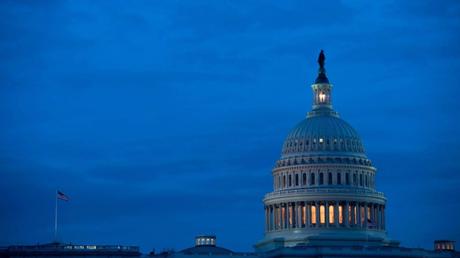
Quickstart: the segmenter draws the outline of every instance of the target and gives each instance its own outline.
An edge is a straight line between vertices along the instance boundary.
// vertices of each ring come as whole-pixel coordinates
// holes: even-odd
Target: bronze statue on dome
[[[325,59],[326,59],[324,53],[324,52],[325,51],[321,50],[318,58],[318,62],[320,66],[321,69],[324,69]]]

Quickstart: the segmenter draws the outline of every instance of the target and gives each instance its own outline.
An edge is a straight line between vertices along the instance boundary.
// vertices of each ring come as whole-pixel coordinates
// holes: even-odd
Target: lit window
[[[323,143],[324,142],[323,138],[319,138],[319,143]]]
[[[343,205],[339,205],[338,208],[338,217],[339,215],[338,220],[340,221],[337,221],[341,224],[343,224]]]
[[[311,222],[312,224],[316,224],[317,219],[316,216],[316,206],[312,205],[311,208]]]
[[[334,217],[334,207],[333,205],[329,205],[329,223],[334,223],[335,218]]]
[[[325,223],[326,214],[325,213],[325,207],[324,205],[320,205],[320,223],[323,224]]]
[[[320,92],[319,97],[320,102],[323,103],[326,101],[326,94],[324,92]]]
[[[351,203],[348,207],[348,222],[349,224],[353,224],[352,219],[352,206]]]

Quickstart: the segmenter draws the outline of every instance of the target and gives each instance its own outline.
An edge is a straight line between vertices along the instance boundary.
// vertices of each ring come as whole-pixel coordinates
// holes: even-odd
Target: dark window
[[[363,186],[363,176],[364,175],[360,174],[360,180],[359,185],[362,186]]]
[[[328,173],[328,184],[331,185],[332,183],[332,173]]]
[[[293,186],[292,185],[292,177],[290,174],[288,180],[289,187]]]
[[[319,177],[320,175],[319,180],[319,184],[322,185],[324,184],[324,175],[325,174],[321,173],[320,173]]]
[[[305,185],[307,184],[307,177],[305,173],[303,173],[302,180],[302,184]]]
[[[299,177],[297,173],[295,176],[295,185],[298,186],[299,184]]]
[[[346,183],[346,185],[349,185],[350,184],[350,180],[349,173],[346,173],[346,179],[345,177]]]
[[[357,185],[357,176],[354,172],[353,177],[353,184],[356,185]]]
[[[284,174],[283,179],[283,188],[287,187],[286,186],[286,177]]]
[[[310,185],[315,185],[315,174],[313,173],[311,173],[310,180]]]
[[[342,184],[341,181],[341,173],[337,173],[337,184]]]

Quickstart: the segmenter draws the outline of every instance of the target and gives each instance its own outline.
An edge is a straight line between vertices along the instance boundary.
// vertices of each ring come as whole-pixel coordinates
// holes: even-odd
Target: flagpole
[[[58,208],[58,204],[57,191],[56,189],[55,200],[55,216],[54,233],[54,241],[57,242],[58,242],[57,239],[57,224]]]

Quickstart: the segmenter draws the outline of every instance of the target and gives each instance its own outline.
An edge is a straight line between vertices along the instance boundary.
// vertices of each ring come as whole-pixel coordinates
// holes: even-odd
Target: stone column
[[[319,227],[321,223],[320,222],[320,207],[319,202],[315,202],[316,212],[316,227]]]
[[[386,227],[385,214],[385,205],[382,205],[382,228],[384,231]]]
[[[368,228],[368,203],[364,203],[364,228]]]
[[[334,226],[337,228],[339,225],[339,202],[337,201],[335,202],[334,211]],[[342,217],[343,219],[343,216]]]
[[[264,207],[265,217],[265,232],[269,231],[268,230],[268,225],[269,221],[268,216],[268,210],[267,206]]]
[[[350,203],[351,209],[351,226],[355,227],[355,223],[356,217],[355,211],[356,203],[352,202],[354,203]]]
[[[375,216],[375,205],[376,204],[372,203],[370,205],[370,217],[372,218],[370,218],[372,225],[373,223],[372,228],[374,228],[376,227]]]
[[[278,204],[278,210],[277,215],[278,213],[277,224],[277,228],[278,230],[282,229],[282,224],[283,226],[281,213],[282,211],[282,204],[280,204],[282,203]]]
[[[285,229],[286,227],[286,207],[285,203],[282,203],[281,206],[281,229]],[[283,212],[284,210],[284,214]]]
[[[269,208],[269,214],[270,218],[269,231],[272,231],[273,229],[273,205],[270,205]]]
[[[273,225],[273,229],[276,230],[277,228],[277,212],[276,205],[273,205],[273,220],[274,224]]]
[[[297,220],[296,226],[297,228],[301,228],[302,226],[302,206],[301,202],[297,202],[296,206]]]
[[[357,212],[356,216],[357,216],[358,227],[361,227],[361,211],[360,206],[361,206],[359,202],[357,202],[356,205]]]
[[[344,216],[343,216],[344,218],[343,225],[345,225],[345,227],[349,227],[350,223],[349,222],[349,215],[350,217],[349,210],[349,202],[347,201],[346,200],[343,206],[344,212],[343,211]]]
[[[292,210],[292,223],[291,227],[294,228],[298,227],[297,226],[297,211],[296,213],[297,204],[298,203],[294,202],[291,204]]]

